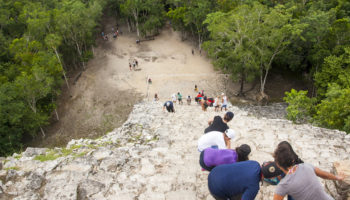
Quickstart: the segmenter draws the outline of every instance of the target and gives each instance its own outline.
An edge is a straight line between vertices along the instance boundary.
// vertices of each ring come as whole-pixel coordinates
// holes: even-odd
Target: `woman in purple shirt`
[[[202,151],[200,155],[200,161],[199,159],[200,166],[204,169],[208,171],[210,171],[216,166],[224,164],[231,164],[237,162],[244,161],[248,160],[248,156],[251,151],[250,146],[246,144],[242,144],[242,145],[236,148],[235,150],[231,149],[218,149],[208,148]]]

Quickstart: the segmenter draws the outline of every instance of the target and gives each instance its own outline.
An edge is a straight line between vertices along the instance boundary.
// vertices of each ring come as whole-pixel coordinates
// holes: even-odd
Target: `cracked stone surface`
[[[187,105],[175,105],[176,113],[169,113],[161,111],[163,102],[145,102],[136,105],[125,124],[97,140],[86,139],[72,140],[67,146],[65,150],[69,150],[70,154],[64,155],[64,149],[58,148],[53,149],[59,157],[54,160],[40,161],[35,159],[37,155],[50,154],[46,149],[30,149],[22,154],[9,157],[2,161],[3,168],[0,172],[0,199],[122,199],[195,199],[212,200],[207,187],[207,180],[208,172],[201,171],[198,161],[197,141],[207,126],[207,121],[217,115],[223,116],[225,112],[214,112],[212,108],[204,113],[197,104]],[[305,161],[325,170],[338,173],[346,168],[350,164],[341,162],[349,158],[350,148],[350,137],[343,132],[314,127],[308,124],[296,125],[284,119],[278,118],[281,114],[271,117],[272,108],[261,108],[258,115],[254,116],[256,108],[244,109],[229,105],[229,109],[235,113],[235,117],[228,125],[238,133],[231,145],[233,148],[244,143],[249,144],[252,150],[250,159],[260,162],[272,160],[272,152],[279,142],[285,140],[290,142],[298,155]],[[341,199],[348,184],[336,184],[332,181],[326,181],[322,180],[325,190],[336,199]],[[255,198],[259,200],[272,199],[275,186],[264,184]],[[336,193],[338,187],[342,187],[343,194]],[[281,110],[280,105],[276,109]]]

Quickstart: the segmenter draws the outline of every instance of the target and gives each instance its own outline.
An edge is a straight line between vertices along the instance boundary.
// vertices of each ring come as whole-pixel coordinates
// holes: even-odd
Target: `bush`
[[[296,123],[303,123],[308,122],[313,118],[311,118],[313,111],[313,107],[315,100],[312,98],[307,97],[307,91],[300,90],[299,92],[294,89],[293,88],[290,92],[286,92],[285,94],[286,96],[282,99],[289,104],[286,110],[287,110],[287,118],[292,121]]]

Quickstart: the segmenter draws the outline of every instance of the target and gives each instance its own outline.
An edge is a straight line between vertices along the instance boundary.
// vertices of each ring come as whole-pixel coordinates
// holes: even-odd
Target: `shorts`
[[[174,112],[174,108],[172,107],[166,107],[167,111],[170,112]]]
[[[221,108],[227,108],[227,105],[222,105]]]

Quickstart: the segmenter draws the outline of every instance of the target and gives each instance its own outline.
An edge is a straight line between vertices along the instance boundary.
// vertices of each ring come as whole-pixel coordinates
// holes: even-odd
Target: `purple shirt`
[[[231,164],[237,162],[238,157],[236,151],[232,149],[218,149],[208,148],[204,150],[204,157],[203,159],[206,166],[211,167],[220,165],[225,164]]]

